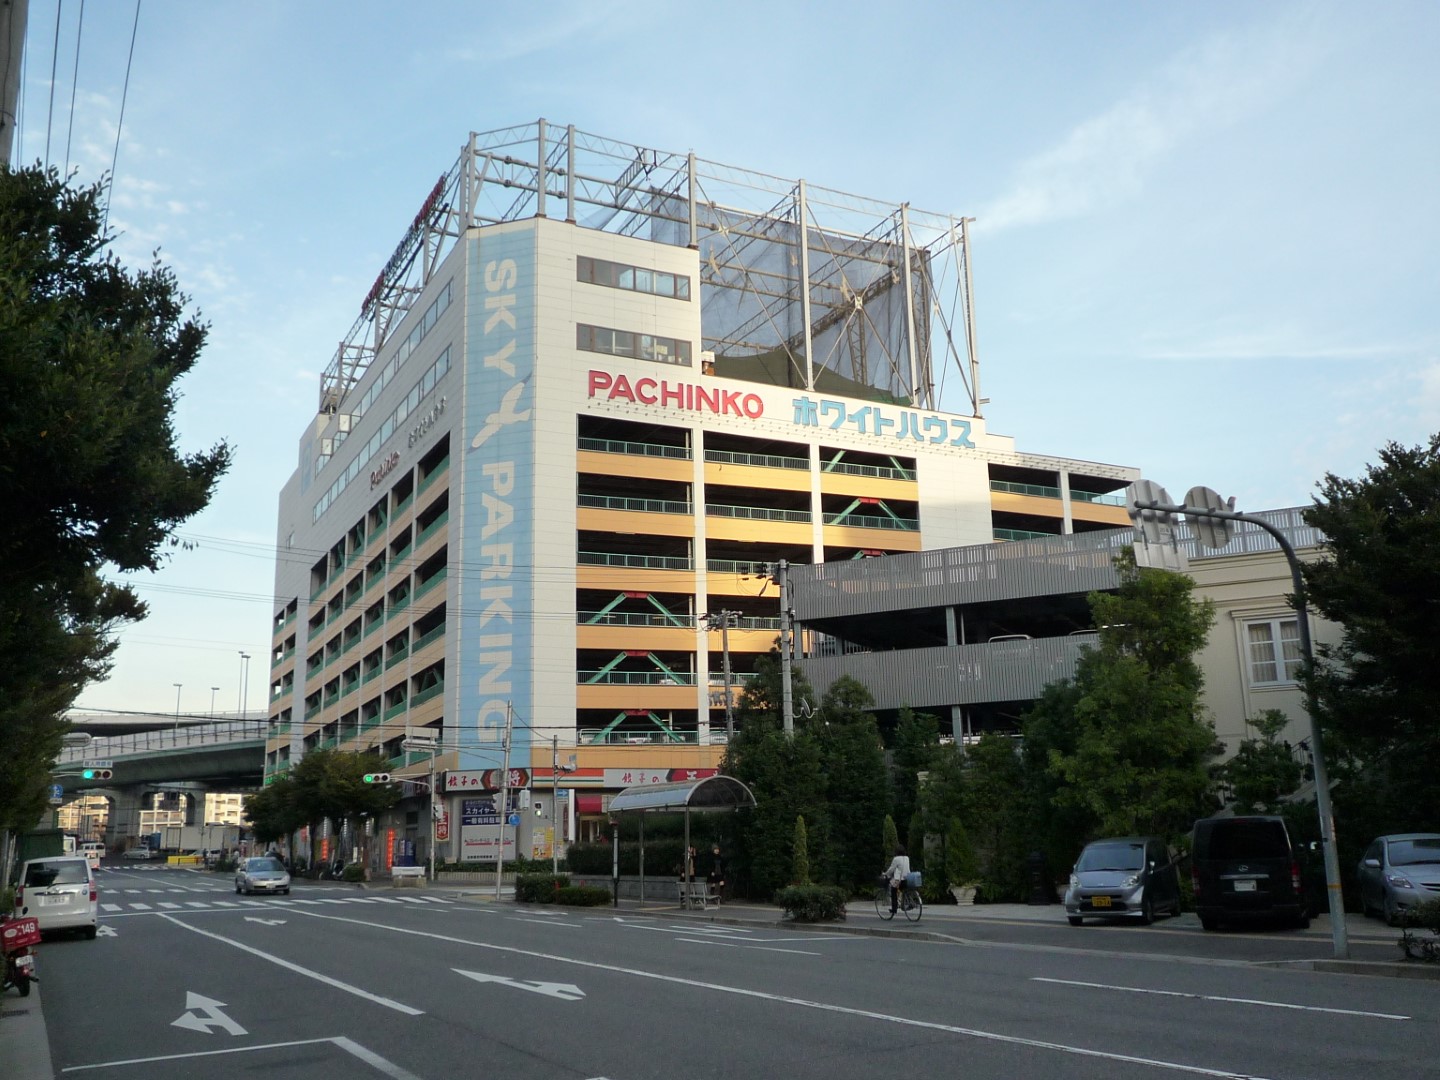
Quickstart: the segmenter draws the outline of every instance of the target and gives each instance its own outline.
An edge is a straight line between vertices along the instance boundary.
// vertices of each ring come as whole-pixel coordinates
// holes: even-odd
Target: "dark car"
[[[1096,840],[1084,848],[1071,873],[1064,900],[1068,921],[1073,926],[1079,926],[1087,916],[1115,919],[1132,919],[1148,925],[1159,912],[1177,915],[1182,911],[1177,861],[1162,839],[1156,837],[1132,836]]]
[[[1192,880],[1196,910],[1204,930],[1214,930],[1226,922],[1261,920],[1280,921],[1303,928],[1309,925],[1311,903],[1299,852],[1292,842],[1284,819],[1274,815],[1202,819],[1195,822],[1192,837]]]
[[[1408,833],[1378,837],[1366,850],[1356,871],[1363,910],[1366,915],[1378,912],[1390,925],[1396,925],[1403,912],[1429,900],[1440,899],[1440,833]]]

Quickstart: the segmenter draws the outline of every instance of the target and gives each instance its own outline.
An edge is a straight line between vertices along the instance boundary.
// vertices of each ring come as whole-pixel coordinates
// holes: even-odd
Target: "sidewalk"
[[[53,1080],[54,1074],[47,1033],[42,1007],[42,992],[37,984],[32,984],[29,996],[21,999],[15,991],[7,991],[0,999],[0,1061],[5,1063],[3,1072],[6,1080]]]

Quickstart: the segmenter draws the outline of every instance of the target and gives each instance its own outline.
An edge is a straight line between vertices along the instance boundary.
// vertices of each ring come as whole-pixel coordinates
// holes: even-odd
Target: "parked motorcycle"
[[[31,983],[36,982],[34,949],[41,939],[38,919],[34,917],[17,917],[8,919],[0,919],[0,951],[3,955],[3,981],[0,985],[0,993],[14,986],[22,997],[29,996]]]

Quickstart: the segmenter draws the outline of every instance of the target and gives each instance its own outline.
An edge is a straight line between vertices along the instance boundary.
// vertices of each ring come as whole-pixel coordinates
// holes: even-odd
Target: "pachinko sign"
[[[588,374],[589,397],[670,408],[719,416],[733,416],[756,420],[765,414],[764,400],[755,393],[711,387],[683,380],[659,379],[647,376],[633,379],[623,374],[591,369]]]

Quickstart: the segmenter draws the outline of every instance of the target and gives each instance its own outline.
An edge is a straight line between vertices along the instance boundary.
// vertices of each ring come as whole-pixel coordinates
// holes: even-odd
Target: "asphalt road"
[[[783,1077],[826,1080],[901,1072],[915,1076],[1116,1078],[1186,1076],[1385,1080],[1438,1074],[1440,982],[1320,974],[1195,953],[1196,948],[1242,949],[1250,935],[1199,935],[1176,928],[1058,928],[994,923],[962,943],[884,939],[847,934],[714,924],[607,909],[533,909],[473,902],[427,889],[361,892],[347,886],[298,884],[290,897],[236,897],[225,878],[190,871],[118,866],[103,873],[101,937],[47,942],[42,951],[45,1014],[57,1077],[382,1077],[442,1080],[480,1075],[514,1078]]]

